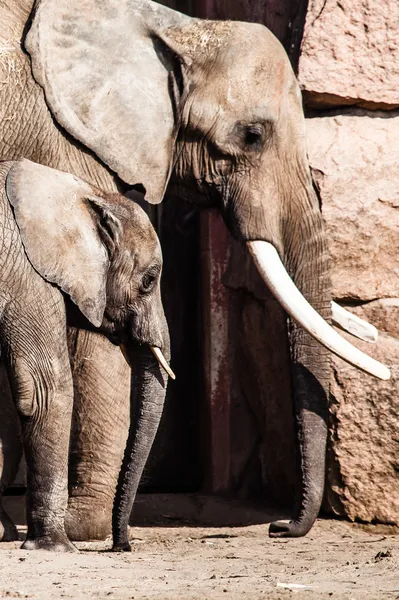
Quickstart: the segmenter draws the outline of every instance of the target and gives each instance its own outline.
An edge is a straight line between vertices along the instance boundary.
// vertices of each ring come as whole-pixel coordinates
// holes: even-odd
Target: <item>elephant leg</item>
[[[27,550],[40,549],[56,551],[77,551],[66,535],[64,521],[68,498],[68,453],[73,403],[73,387],[65,331],[66,324],[65,305],[61,293],[54,287],[49,285],[36,274],[29,272],[21,281],[26,282],[28,290],[21,289],[18,300],[10,305],[5,312],[1,323],[4,355],[13,397],[20,419],[27,469],[27,493],[26,498],[27,536],[22,548]]]
[[[11,485],[16,476],[22,455],[22,445],[20,425],[17,412],[13,402],[4,363],[0,363],[0,411],[1,415],[0,424],[0,541],[6,542],[18,540],[18,533],[15,525],[3,507],[1,496],[6,488]]]
[[[27,550],[42,549],[57,551],[76,551],[75,547],[70,543],[66,535],[64,525],[65,513],[67,505],[67,486],[68,452],[73,401],[72,393],[68,402],[65,398],[65,393],[55,393],[49,401],[48,409],[43,411],[39,409],[30,417],[22,417],[22,430],[28,471],[27,480],[28,485],[26,502],[27,506],[27,522],[28,528],[27,537],[22,547]]]
[[[68,338],[74,383],[75,394],[69,464],[69,501],[65,524],[67,533],[71,540],[82,540],[105,539],[111,532],[112,509],[115,491],[128,433],[130,414],[130,370],[118,347],[114,346],[103,335],[70,328]]]

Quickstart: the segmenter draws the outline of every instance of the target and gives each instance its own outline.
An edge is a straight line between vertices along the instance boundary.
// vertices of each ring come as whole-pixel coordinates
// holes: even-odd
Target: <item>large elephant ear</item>
[[[91,201],[86,198],[93,198],[93,189],[89,184],[70,174],[52,169],[24,159],[12,165],[6,180],[6,191],[8,199],[14,210],[15,217],[27,257],[37,272],[49,282],[54,283],[67,293],[93,325],[97,327],[101,325],[106,302],[106,281],[109,263],[108,253],[100,238],[96,221],[89,207]]]
[[[170,175],[174,142],[177,133],[171,96],[169,74],[176,66],[176,58],[161,42],[164,32],[171,27],[184,27],[195,20],[149,0],[70,0],[66,1],[40,0],[25,46],[31,57],[34,77],[44,89],[47,102],[57,121],[71,134],[89,148],[127,183],[131,185],[141,183],[146,189],[146,199],[153,203],[161,202]]]

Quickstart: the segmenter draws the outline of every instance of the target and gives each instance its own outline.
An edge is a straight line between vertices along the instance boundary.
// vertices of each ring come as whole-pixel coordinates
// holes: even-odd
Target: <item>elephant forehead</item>
[[[162,254],[159,240],[154,228],[147,214],[140,205],[134,201],[119,194],[108,194],[107,197],[111,204],[116,207],[115,214],[121,221],[123,226],[125,243],[126,248],[134,253],[138,249],[140,253],[148,254],[148,260],[162,261]]]
[[[228,46],[230,71],[234,73],[237,78],[244,83],[250,84],[255,89],[262,89],[266,86],[271,89],[275,88],[279,89],[283,85],[289,84],[293,76],[293,72],[287,55],[282,45],[272,33],[263,25],[248,23],[238,28],[237,35],[231,38],[231,42]]]
[[[289,65],[288,57],[283,46],[271,31],[266,26],[256,23],[251,23],[237,22],[232,34],[229,38],[226,50],[234,53],[236,60],[241,61],[248,67],[260,60],[265,61],[271,66],[278,60],[282,60]]]
[[[255,120],[260,119],[273,119],[278,117],[285,98],[295,79],[294,75],[286,54],[282,46],[266,27],[255,24],[238,23],[234,35],[230,36],[228,44],[224,50],[220,52],[214,67],[208,76],[207,89],[202,100],[205,106],[207,94],[216,95],[220,111],[226,116],[231,115],[232,119],[236,115],[241,119]]]
[[[238,122],[260,122],[277,120],[285,103],[286,96],[283,84],[272,86],[268,86],[266,81],[258,81],[258,85],[253,84],[250,80],[240,80],[236,78],[232,69],[232,74],[214,83],[208,84],[206,88],[196,93],[189,104],[189,120],[194,127],[199,125],[204,130],[213,131],[215,122],[224,129],[228,130]]]
[[[260,105],[278,103],[288,88],[289,83],[287,75],[287,64],[283,57],[270,64],[266,57],[256,56],[257,60],[248,65],[245,60],[241,59],[235,63],[231,63],[227,70],[227,75],[225,83],[225,91],[224,95],[229,105],[240,105],[244,108],[249,104],[253,107]]]
[[[129,219],[128,223],[124,226],[126,246],[133,251],[138,251],[141,256],[142,254],[143,263],[156,262],[162,263],[162,255],[160,243],[157,235],[148,217],[140,207],[137,207],[142,214],[142,218],[140,218],[140,222]]]

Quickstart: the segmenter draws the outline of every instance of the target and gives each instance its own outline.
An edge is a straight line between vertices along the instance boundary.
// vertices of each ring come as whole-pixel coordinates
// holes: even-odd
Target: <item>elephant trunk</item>
[[[301,475],[301,492],[298,498],[294,520],[288,523],[276,522],[271,524],[269,534],[273,537],[297,537],[305,535],[311,528],[319,512],[323,495],[325,471],[325,452],[327,436],[328,394],[330,371],[330,352],[314,338],[314,332],[310,326],[310,333],[292,319],[289,325],[289,332],[292,366],[294,405],[299,444],[299,456]],[[307,198],[308,214],[301,212],[296,218],[293,214],[291,218],[296,220],[283,234],[284,259],[285,266],[295,285],[307,301],[319,314],[323,319],[331,320],[331,287],[329,273],[329,256],[327,250],[321,215],[312,192],[312,197]],[[267,279],[259,257],[255,255],[255,261],[261,274],[284,308],[296,318],[299,318],[282,299]],[[249,249],[254,254],[253,243],[249,242]],[[292,298],[288,298],[288,305],[291,305]]]
[[[299,442],[299,458],[302,477],[302,489],[295,519],[287,525],[272,524],[270,531],[271,536],[303,536],[309,531],[318,515],[321,505],[324,490],[328,413],[328,405],[331,357],[327,348],[323,346],[308,332],[303,329],[296,321],[292,320],[289,325],[295,415]],[[309,303],[323,319],[329,321],[331,317],[331,296],[330,259],[320,211],[314,193],[310,192],[313,196],[312,201],[313,209],[308,216],[300,215],[300,223],[298,227],[301,232],[300,239],[296,239],[294,243],[284,243],[287,250],[286,262],[295,284]]]
[[[137,349],[131,347],[125,348],[129,362],[132,366],[131,418],[128,438],[117,487],[114,503],[112,521],[114,551],[131,551],[128,539],[128,524],[134,501],[140,480],[156,434],[163,410],[167,384],[167,375],[149,346],[142,346]],[[169,358],[169,339],[167,345],[167,358]]]
[[[308,532],[317,516],[323,496],[328,406],[328,389],[330,369],[330,351],[362,370],[382,379],[389,379],[390,373],[387,367],[360,351],[337,333],[328,323],[331,318],[331,309],[338,311],[331,299],[331,286],[329,274],[329,258],[321,214],[310,182],[296,190],[289,220],[281,222],[280,233],[276,246],[283,255],[284,265],[277,250],[271,243],[257,239],[255,235],[248,236],[252,241],[247,241],[247,245],[260,274],[272,293],[293,319],[290,323],[289,331],[293,376],[293,391],[300,450],[300,458],[302,477],[302,493],[296,519],[288,524],[272,523],[269,533],[274,537],[288,536],[293,537],[304,535]],[[368,323],[361,322],[362,336],[365,325],[368,333]],[[349,317],[345,312],[344,319]]]
[[[330,371],[330,354],[326,347],[320,345],[312,335],[292,320],[289,326],[289,335],[291,352],[294,402],[296,421],[299,443],[299,456],[302,479],[302,488],[296,518],[287,525],[272,524],[270,531],[271,536],[303,536],[309,531],[318,515],[321,505],[324,489]],[[314,207],[308,217],[301,214],[299,228],[301,232],[300,239],[290,244],[285,244],[287,251],[286,263],[296,285],[310,304],[324,320],[331,320],[331,297],[330,260],[321,216],[315,196],[312,203]]]

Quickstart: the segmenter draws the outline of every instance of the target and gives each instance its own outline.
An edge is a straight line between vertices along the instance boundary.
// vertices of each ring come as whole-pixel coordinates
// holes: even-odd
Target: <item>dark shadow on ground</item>
[[[163,527],[236,527],[260,524],[267,524],[277,519],[288,519],[290,515],[277,508],[265,507],[258,503],[253,503],[230,497],[203,495],[197,494],[140,494],[137,498],[130,522],[131,526],[150,527],[158,526]],[[22,526],[26,525],[25,510],[25,499],[23,495],[13,496],[9,495],[4,497],[4,507],[16,525]]]

